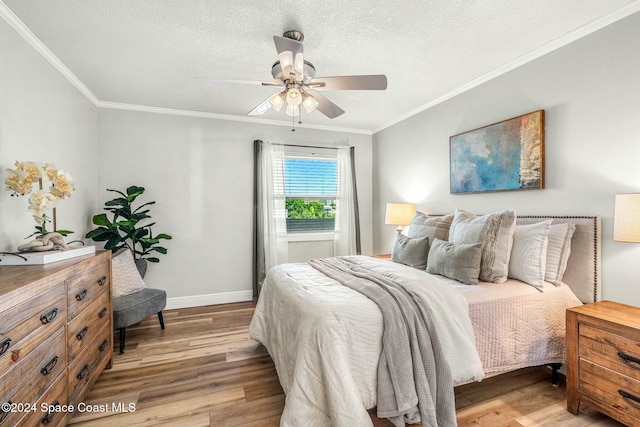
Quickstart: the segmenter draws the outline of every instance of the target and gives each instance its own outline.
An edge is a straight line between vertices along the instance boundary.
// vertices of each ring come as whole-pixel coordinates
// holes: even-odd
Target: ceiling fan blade
[[[257,115],[261,115],[267,112],[271,107],[271,106],[268,101],[271,96],[270,96],[263,101],[255,107],[250,111],[247,114],[252,116]]]
[[[295,73],[297,81],[302,81],[304,75],[303,44],[295,40],[286,37],[274,36],[274,41],[282,69],[283,74],[287,76],[291,73]]]
[[[345,111],[321,94],[313,90],[306,89],[306,93],[312,96],[319,104],[316,109],[326,116],[331,119],[335,118],[345,113]]]
[[[205,77],[195,77],[196,81],[211,83],[232,84],[243,84],[256,85],[269,86],[280,87],[284,86],[283,82],[279,79],[275,79],[274,81],[263,81],[251,80],[229,79],[224,79]]]
[[[289,38],[278,36],[273,36],[274,41],[278,54],[279,54],[285,51],[290,51],[294,55],[297,53],[303,53],[303,44],[295,40]]]
[[[387,87],[387,79],[385,75],[355,75],[353,76],[345,76],[323,77],[314,78],[310,83],[325,83],[324,87],[319,87],[316,89],[325,91],[328,90],[385,90]]]

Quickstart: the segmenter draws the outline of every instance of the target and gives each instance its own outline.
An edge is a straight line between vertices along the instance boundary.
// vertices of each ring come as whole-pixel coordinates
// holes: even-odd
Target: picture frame
[[[459,134],[450,137],[450,194],[456,194],[539,189],[544,189],[544,168],[545,118],[544,109],[529,113]]]

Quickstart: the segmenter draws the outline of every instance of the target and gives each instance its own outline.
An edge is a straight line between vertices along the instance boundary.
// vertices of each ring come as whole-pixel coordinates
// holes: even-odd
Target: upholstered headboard
[[[566,270],[562,280],[569,286],[582,302],[587,303],[601,300],[601,280],[600,276],[601,264],[601,219],[597,216],[517,216],[517,224],[528,224],[542,221],[548,219],[552,219],[554,223],[572,223],[576,225],[576,230],[572,238],[571,251]]]

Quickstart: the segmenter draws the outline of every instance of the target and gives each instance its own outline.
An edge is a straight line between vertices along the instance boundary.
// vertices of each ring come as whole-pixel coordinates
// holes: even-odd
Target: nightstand
[[[387,259],[391,259],[391,254],[380,254],[376,255],[373,255],[374,258]]]
[[[569,309],[566,314],[567,378],[567,411],[578,415],[580,402],[584,402],[604,413],[627,425],[640,425],[640,308],[630,306],[609,301],[603,301]]]

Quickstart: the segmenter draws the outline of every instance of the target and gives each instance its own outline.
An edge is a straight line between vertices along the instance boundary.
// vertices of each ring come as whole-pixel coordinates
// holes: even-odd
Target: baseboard
[[[175,309],[193,307],[229,303],[251,301],[253,298],[253,293],[250,289],[246,291],[227,292],[223,293],[198,295],[192,296],[167,298],[167,302],[166,309]]]

